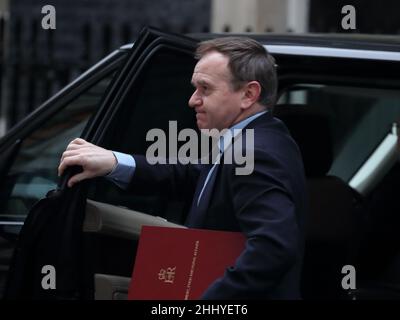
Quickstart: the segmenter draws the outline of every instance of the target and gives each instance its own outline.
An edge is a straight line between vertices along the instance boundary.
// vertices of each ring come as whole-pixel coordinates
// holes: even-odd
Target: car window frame
[[[44,123],[50,119],[60,111],[81,95],[89,90],[106,76],[120,68],[122,63],[126,56],[126,50],[116,50],[84,73],[71,83],[62,89],[25,118],[18,124],[12,128],[9,133],[0,140],[0,153],[5,152],[14,146],[17,141],[22,141],[40,127]],[[6,226],[15,227],[19,227],[23,225],[26,215],[0,215],[0,224],[3,229]],[[93,113],[89,118],[88,122],[83,130],[84,131],[93,117]],[[3,176],[7,174],[10,168],[6,172],[2,172]]]
[[[149,59],[159,50],[164,48],[173,49],[194,55],[194,49],[197,42],[194,38],[192,42],[187,41],[190,38],[175,36],[171,39],[169,37],[161,36],[152,42],[141,52],[136,61],[132,61],[132,56],[137,51],[133,51],[126,64],[116,80],[110,90],[116,90],[113,97],[112,102],[106,99],[103,103],[96,117],[90,125],[90,127],[83,137],[85,139],[97,145],[102,145],[102,143],[109,127],[118,111],[121,104],[126,95],[128,90],[132,89],[132,85],[136,81]]]
[[[14,144],[16,140],[23,139],[37,129],[43,123],[49,119],[84,92],[88,90],[97,82],[114,69],[118,69],[126,56],[126,50],[118,50],[113,52],[98,63],[88,70],[41,105],[12,128],[11,128],[7,134],[0,139],[0,153],[7,149],[10,146]]]
[[[330,57],[323,57],[302,55],[276,54],[272,53],[277,62],[278,80],[278,99],[287,88],[296,84],[307,83],[348,86],[383,89],[400,89],[400,61],[388,60],[374,60],[354,58],[338,57],[334,56]],[[373,64],[374,68],[365,70]],[[392,75],[388,80],[387,76],[388,74]]]
[[[185,56],[189,59],[193,59],[193,65],[187,73],[188,79],[184,81],[190,89],[191,95],[193,91],[190,80],[196,60],[193,55],[194,51],[183,49],[180,47],[168,44],[160,44],[150,50],[146,53],[146,57],[141,63],[139,69],[131,79],[127,79],[127,86],[120,95],[118,105],[113,111],[113,117],[104,117],[107,121],[107,128],[98,129],[101,134],[101,140],[93,143],[98,144],[100,142],[103,147],[109,149],[122,152],[127,152],[126,150],[122,151],[112,143],[116,142],[115,138],[111,138],[115,123],[120,116],[121,108],[125,109],[126,107],[127,95],[134,93],[135,95],[135,99],[142,99],[146,96],[135,94],[136,92],[140,92],[143,88],[142,76],[146,76],[148,70],[154,68],[152,60],[157,59],[157,55],[161,53],[164,56],[174,57],[177,55]],[[97,199],[91,197],[97,188],[97,180],[88,181],[90,199]],[[129,112],[134,112],[136,111],[140,113],[143,108],[143,104],[136,104],[132,103],[129,107]],[[95,201],[102,201],[105,203],[113,205],[121,205],[120,203],[113,201],[115,199],[107,198],[99,198]],[[180,214],[176,214],[171,221],[175,223],[182,223],[182,217]],[[157,213],[156,215],[169,219],[172,217]],[[181,82],[182,77],[177,78],[177,82]],[[194,121],[192,129],[197,129]],[[143,213],[152,214],[144,210]],[[188,112],[192,112],[193,111],[187,108]],[[185,100],[186,104],[190,96]],[[141,210],[136,208],[130,210]],[[181,102],[177,105],[182,105],[182,100]],[[183,206],[183,202],[178,204]],[[167,113],[166,117],[171,116]],[[180,201],[176,201],[175,205]],[[122,206],[126,206],[126,204],[122,204]],[[161,100],[159,105],[162,105]],[[160,111],[164,110],[162,107]],[[111,184],[113,182],[106,182]],[[130,98],[128,101],[132,101]]]

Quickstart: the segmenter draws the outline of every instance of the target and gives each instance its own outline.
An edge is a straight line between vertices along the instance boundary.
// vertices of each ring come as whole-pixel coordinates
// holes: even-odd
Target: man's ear
[[[258,81],[249,81],[243,88],[242,107],[243,109],[247,109],[257,102],[260,96],[261,92],[261,87]]]

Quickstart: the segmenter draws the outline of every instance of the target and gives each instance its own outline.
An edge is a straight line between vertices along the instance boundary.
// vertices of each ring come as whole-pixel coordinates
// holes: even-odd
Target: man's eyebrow
[[[191,84],[194,86],[196,86],[196,84],[198,85],[205,86],[203,85],[210,86],[210,83],[205,80],[199,79],[201,80],[193,81],[192,79]]]

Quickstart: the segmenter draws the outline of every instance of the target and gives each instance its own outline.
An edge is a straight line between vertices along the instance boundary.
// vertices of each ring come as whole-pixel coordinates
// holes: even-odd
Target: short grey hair
[[[229,59],[228,66],[232,76],[231,82],[233,90],[238,90],[246,83],[252,81],[257,81],[261,87],[261,92],[258,102],[263,105],[272,110],[276,99],[278,82],[277,77],[275,60],[264,47],[257,41],[247,37],[223,37],[205,41],[199,43],[195,55],[196,59],[200,59],[209,52],[215,51],[221,53]]]

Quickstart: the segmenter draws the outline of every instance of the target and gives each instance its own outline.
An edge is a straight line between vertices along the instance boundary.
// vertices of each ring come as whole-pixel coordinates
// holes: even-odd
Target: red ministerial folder
[[[245,247],[245,236],[238,232],[215,231],[209,230],[160,227],[144,226],[141,231],[136,258],[128,295],[128,299],[133,300],[191,300],[200,298],[202,294],[212,282],[224,274],[226,268],[233,265],[236,259]]]

